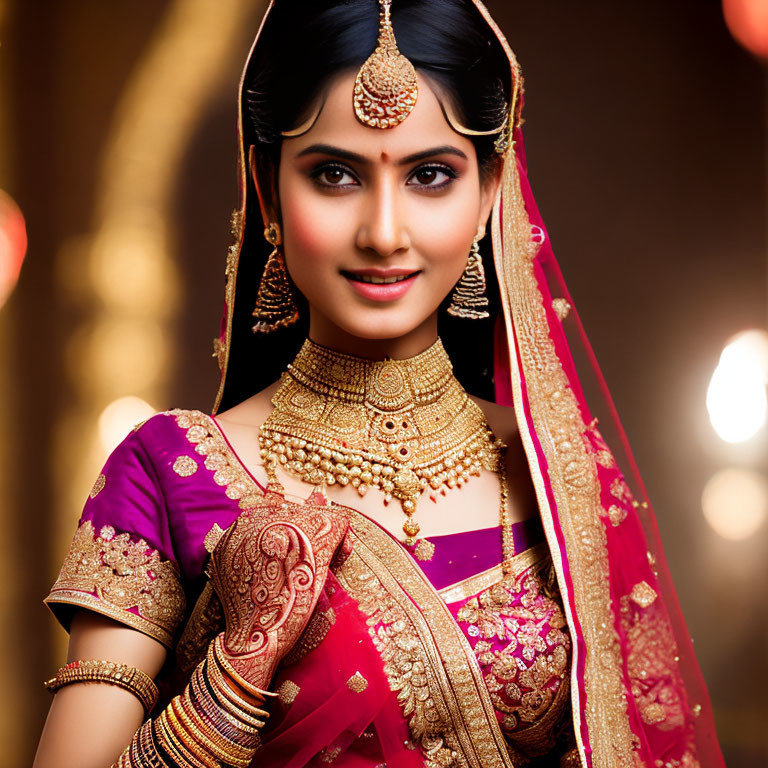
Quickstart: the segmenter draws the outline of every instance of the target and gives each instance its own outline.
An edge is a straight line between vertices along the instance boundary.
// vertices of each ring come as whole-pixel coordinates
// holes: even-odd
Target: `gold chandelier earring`
[[[279,225],[275,222],[270,222],[264,232],[265,239],[273,246],[273,250],[268,258],[258,291],[255,307],[252,314],[257,320],[253,327],[254,332],[271,332],[279,328],[293,325],[298,319],[298,310],[294,301],[283,254],[279,246],[283,243]]]
[[[467,319],[482,319],[490,317],[486,308],[490,304],[485,294],[486,288],[485,274],[479,247],[479,242],[484,235],[479,233],[474,239],[464,272],[455,287],[447,311],[451,315]]]

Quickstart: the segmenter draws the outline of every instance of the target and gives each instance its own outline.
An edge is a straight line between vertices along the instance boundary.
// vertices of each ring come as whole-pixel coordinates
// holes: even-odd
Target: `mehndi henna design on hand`
[[[259,688],[267,687],[279,662],[288,652],[304,630],[322,590],[329,565],[348,528],[348,512],[346,508],[329,504],[321,494],[314,494],[304,503],[291,502],[270,485],[262,503],[243,512],[221,537],[212,552],[211,581],[222,604],[226,626],[223,641],[223,648],[232,667],[246,682]]]

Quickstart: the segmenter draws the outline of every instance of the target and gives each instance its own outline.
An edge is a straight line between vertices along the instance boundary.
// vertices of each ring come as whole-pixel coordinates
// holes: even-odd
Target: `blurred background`
[[[525,115],[530,176],[560,262],[608,381],[654,505],[680,599],[711,694],[720,738],[729,768],[768,766],[768,434],[766,430],[768,165],[768,4],[763,0],[601,0],[492,0],[488,3],[522,62],[527,88]],[[265,3],[258,0],[0,0],[0,526],[0,767],[29,766],[50,700],[41,684],[63,661],[67,638],[41,603],[58,571],[85,498],[104,459],[132,425],[157,410],[175,407],[211,409],[218,380],[211,347],[220,317],[230,214],[236,203],[235,85]]]

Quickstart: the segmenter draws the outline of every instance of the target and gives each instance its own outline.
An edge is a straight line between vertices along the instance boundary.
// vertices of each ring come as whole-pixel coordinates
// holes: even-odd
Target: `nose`
[[[367,190],[366,201],[360,212],[361,218],[356,240],[357,246],[362,250],[372,253],[381,258],[385,258],[402,251],[406,251],[411,245],[403,215],[403,208],[396,179],[385,176],[376,180]]]

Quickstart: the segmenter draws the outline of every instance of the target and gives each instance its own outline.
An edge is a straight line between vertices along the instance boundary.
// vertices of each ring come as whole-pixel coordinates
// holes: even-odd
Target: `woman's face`
[[[352,98],[355,72],[338,77],[330,88],[317,121],[305,135],[283,141],[278,181],[279,200],[286,264],[291,277],[310,305],[310,336],[315,342],[356,354],[375,356],[383,349],[402,357],[420,352],[435,340],[437,329],[437,308],[462,275],[474,237],[483,230],[496,192],[496,179],[481,185],[473,142],[451,129],[427,80],[420,76],[418,102],[409,117],[394,129],[369,128],[355,118]]]

